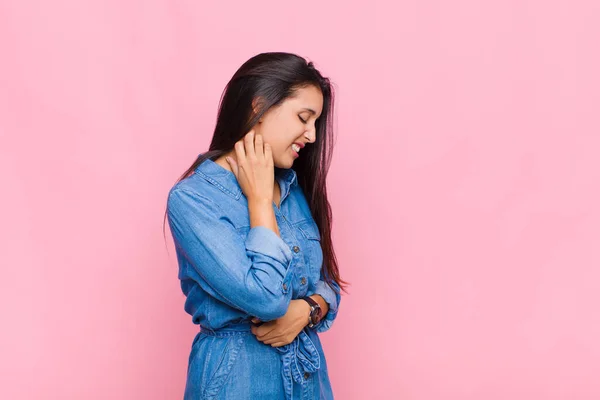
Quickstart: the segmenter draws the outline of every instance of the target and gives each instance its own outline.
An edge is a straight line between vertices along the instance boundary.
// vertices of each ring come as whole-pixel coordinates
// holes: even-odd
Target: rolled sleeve
[[[341,300],[340,288],[335,281],[332,281],[332,285],[334,286],[335,290],[330,287],[324,280],[319,280],[316,285],[315,294],[319,294],[328,303],[329,309],[325,317],[313,328],[318,332],[324,332],[328,330],[332,327],[333,323],[336,318]]]
[[[337,294],[325,281],[319,280],[316,285],[315,294],[319,294],[327,302],[329,307],[329,311],[333,310],[337,311],[338,300],[337,299]]]
[[[259,255],[270,258],[277,262],[275,267],[277,267],[289,264],[292,259],[292,253],[288,245],[272,230],[264,226],[256,226],[251,228],[247,236],[245,244],[247,251],[252,253],[251,255],[257,256]],[[280,275],[285,275],[286,270],[282,270]]]
[[[217,203],[206,197],[186,189],[181,188],[170,191],[167,207],[168,220],[175,245],[187,261],[202,279],[201,286],[213,296],[226,303],[264,321],[280,318],[286,313],[291,299],[291,291],[281,289],[292,285],[286,284],[292,277],[292,270],[290,266],[292,254],[286,243],[275,232],[264,226],[252,227],[244,241]]]

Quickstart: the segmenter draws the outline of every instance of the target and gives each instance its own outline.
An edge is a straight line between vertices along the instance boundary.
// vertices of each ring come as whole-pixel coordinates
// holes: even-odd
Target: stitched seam
[[[239,197],[239,190],[235,192],[235,193],[226,188],[214,179],[200,171],[196,171],[197,175],[198,174],[205,179],[225,193],[230,195],[236,199],[236,201]]]
[[[228,340],[227,344],[225,348],[221,354],[221,356],[210,378],[206,381],[206,386],[203,391],[202,397],[207,400],[207,392],[213,382],[215,378],[215,376],[221,367],[223,363],[225,356],[227,353],[231,345],[231,341],[233,337],[228,337],[227,340]]]

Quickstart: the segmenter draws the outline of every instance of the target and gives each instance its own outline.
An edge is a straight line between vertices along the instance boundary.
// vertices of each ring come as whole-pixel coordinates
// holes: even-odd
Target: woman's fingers
[[[237,141],[234,146],[236,154],[238,166],[244,164],[246,160],[246,154],[243,141]]]
[[[255,135],[254,130],[251,130],[245,135],[244,140],[245,148],[244,146],[246,157],[247,159],[251,160],[255,160],[256,156],[254,140]]]
[[[261,161],[264,157],[263,144],[263,139],[261,134],[257,134],[255,137],[255,146],[254,148],[256,156]]]
[[[236,160],[231,160],[233,157],[227,160],[245,196],[250,200],[259,199],[261,201],[272,199],[274,183],[274,162],[270,146],[264,142],[262,135],[258,134],[252,129],[242,138],[235,143],[235,148]]]
[[[274,163],[272,155],[272,150],[270,144],[266,143],[264,143],[264,156],[267,162],[267,164],[269,167],[273,167],[274,165]]]

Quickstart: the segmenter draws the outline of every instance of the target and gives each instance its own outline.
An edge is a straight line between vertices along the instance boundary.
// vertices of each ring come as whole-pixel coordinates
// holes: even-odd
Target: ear
[[[262,99],[260,97],[256,97],[252,100],[252,104],[253,114],[255,115],[260,111],[260,107],[262,103]],[[262,118],[257,122],[262,122]]]

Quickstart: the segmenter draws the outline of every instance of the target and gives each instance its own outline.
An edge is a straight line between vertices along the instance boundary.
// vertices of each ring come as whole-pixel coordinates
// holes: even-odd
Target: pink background
[[[0,173],[2,209],[0,299],[0,399],[179,399],[182,395],[190,343],[197,329],[184,312],[170,234],[165,244],[161,229],[167,191],[175,180],[208,145],[222,88],[243,61],[261,51],[291,51],[310,58],[336,83],[338,140],[329,181],[335,220],[334,235],[343,278],[353,282],[333,329],[322,335],[336,399],[492,400],[497,399],[600,399],[600,118],[599,1],[446,1],[296,2],[108,1],[13,1],[0,2]]]

